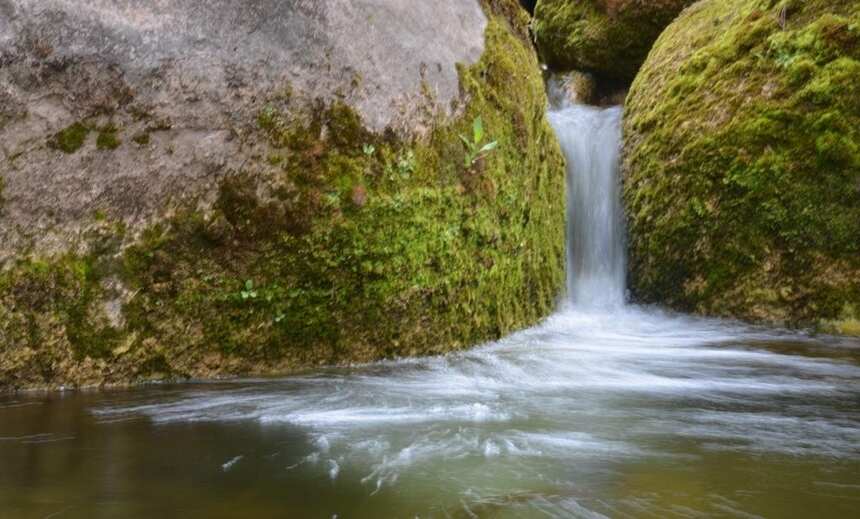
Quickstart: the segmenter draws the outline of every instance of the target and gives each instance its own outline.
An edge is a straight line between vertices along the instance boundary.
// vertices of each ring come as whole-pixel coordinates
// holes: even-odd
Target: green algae
[[[814,324],[839,318],[845,306],[860,301],[860,126],[860,8],[855,1],[800,2],[708,0],[689,8],[660,38],[629,93],[625,125],[625,198],[630,224],[630,262],[632,289],[638,299],[705,313],[796,324]]]
[[[124,231],[122,226],[106,225],[87,234],[91,250],[83,254],[70,252],[47,259],[21,258],[6,266],[0,274],[0,387],[25,387],[37,381],[46,382],[59,379],[61,383],[75,384],[93,382],[93,375],[87,366],[111,358],[111,352],[123,338],[124,332],[109,322],[104,313],[103,304],[109,293],[102,282],[114,274],[117,266],[112,259],[117,250]]]
[[[150,133],[144,131],[137,134],[132,137],[132,141],[136,144],[142,147],[148,146],[151,142],[151,138]]]

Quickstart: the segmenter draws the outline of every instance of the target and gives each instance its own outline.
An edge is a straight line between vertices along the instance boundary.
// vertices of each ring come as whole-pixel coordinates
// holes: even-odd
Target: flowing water
[[[619,193],[618,168],[620,148],[620,124],[622,112],[620,107],[603,109],[582,105],[569,104],[562,98],[561,107],[548,114],[567,160],[567,189],[568,193],[567,216],[567,287],[570,304],[580,307],[600,307],[607,311],[623,305],[626,291],[624,225]]]
[[[0,517],[500,517],[780,517],[860,517],[860,343],[846,339],[817,337],[624,305],[623,230],[616,177],[620,110],[563,105],[550,115],[569,161],[569,300],[543,324],[484,347],[451,356],[380,363],[358,368],[321,370],[282,379],[175,385],[118,392],[6,397],[0,401]]]

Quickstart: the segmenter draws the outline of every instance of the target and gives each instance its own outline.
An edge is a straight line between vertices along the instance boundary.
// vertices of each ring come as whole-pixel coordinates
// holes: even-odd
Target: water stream
[[[562,105],[550,115],[569,162],[569,300],[543,324],[487,346],[445,357],[386,362],[353,369],[328,369],[282,379],[189,384],[115,392],[0,398],[0,517],[342,517],[840,517],[857,516],[860,506],[860,346],[856,341],[806,335],[625,305],[623,228],[616,177],[621,110]]]
[[[561,145],[567,164],[567,289],[570,304],[581,308],[598,307],[608,311],[619,308],[624,304],[626,292],[624,222],[620,201],[618,169],[621,135],[620,127],[622,112],[620,107],[600,108],[570,103],[562,93],[556,93],[550,97],[558,100],[560,106],[549,113],[549,118]],[[550,84],[551,89],[560,89],[562,85]]]

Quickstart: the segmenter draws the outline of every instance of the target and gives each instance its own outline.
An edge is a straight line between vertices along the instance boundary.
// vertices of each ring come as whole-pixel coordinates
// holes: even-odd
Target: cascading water
[[[623,305],[625,298],[625,251],[624,222],[619,193],[618,168],[621,133],[620,125],[622,114],[621,107],[601,108],[572,103],[565,94],[565,84],[554,80],[550,85],[550,96],[554,105],[549,113],[549,120],[555,131],[567,162],[567,289],[570,302],[578,308],[611,308]]]
[[[807,336],[722,321],[688,317],[624,304],[624,240],[616,174],[621,110],[562,104],[550,114],[569,162],[569,304],[542,324],[480,348],[443,357],[402,360],[348,369],[325,369],[279,380],[251,380],[61,398],[62,402],[0,398],[0,509],[11,516],[150,517],[294,516],[299,517],[773,517],[855,516],[860,494],[860,350],[856,342]]]

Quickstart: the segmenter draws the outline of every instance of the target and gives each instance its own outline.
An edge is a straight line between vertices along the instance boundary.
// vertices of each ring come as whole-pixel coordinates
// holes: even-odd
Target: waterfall
[[[572,103],[565,94],[563,83],[550,82],[550,96],[553,101],[548,117],[555,131],[566,159],[567,201],[567,293],[569,302],[580,308],[609,308],[621,306],[625,301],[625,243],[624,220],[620,199],[618,169],[620,150],[622,109],[618,107],[602,108]]]

